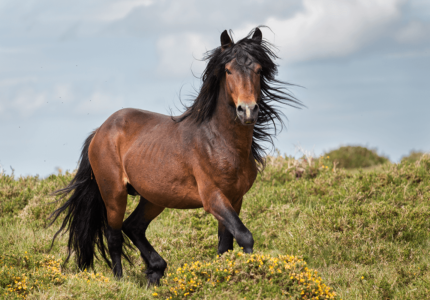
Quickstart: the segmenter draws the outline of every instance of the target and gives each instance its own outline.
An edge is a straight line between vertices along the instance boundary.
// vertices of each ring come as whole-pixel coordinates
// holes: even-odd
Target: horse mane
[[[278,65],[273,62],[278,58],[272,49],[276,48],[266,40],[257,41],[251,37],[256,29],[255,27],[247,36],[235,43],[232,39],[233,45],[223,50],[220,46],[212,50],[206,52],[203,59],[208,62],[206,67],[201,77],[202,83],[199,93],[193,102],[190,106],[184,105],[185,109],[184,113],[180,116],[172,117],[174,121],[181,122],[187,119],[191,119],[197,123],[201,123],[210,120],[216,108],[219,90],[219,85],[221,80],[225,74],[225,65],[235,58],[239,59],[250,56],[254,60],[262,66],[262,72],[260,78],[261,92],[260,99],[258,103],[260,110],[257,121],[254,127],[251,150],[260,170],[264,169],[265,163],[266,148],[262,145],[265,141],[273,147],[273,136],[278,133],[277,123],[282,130],[284,123],[283,119],[285,115],[275,104],[284,104],[292,107],[299,108],[303,104],[288,92],[287,86],[293,85],[286,82],[280,81],[275,78],[278,73]]]

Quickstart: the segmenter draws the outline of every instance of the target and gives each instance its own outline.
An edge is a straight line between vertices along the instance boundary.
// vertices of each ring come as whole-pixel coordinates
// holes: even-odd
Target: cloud
[[[401,5],[405,2],[401,0],[352,0],[348,1],[338,0],[303,0],[303,10],[298,12],[292,18],[282,19],[271,17],[267,19],[266,24],[276,33],[274,42],[280,49],[280,55],[286,62],[297,62],[323,58],[338,57],[349,55],[362,48],[379,37],[389,29],[391,24],[401,17]]]
[[[185,75],[189,75],[191,71],[197,76],[204,70],[205,63],[195,59],[201,59],[203,53],[208,50],[204,46],[209,44],[202,35],[188,33],[177,35],[170,35],[160,38],[157,43],[157,47],[160,60],[157,69],[158,74],[164,77],[181,77]]]
[[[421,8],[425,4],[417,0],[410,2],[403,0],[304,0],[232,1],[222,0],[214,2],[191,0],[176,1],[168,0],[161,1],[147,0],[96,0],[90,3],[79,0],[69,10],[68,5],[61,5],[51,0],[40,0],[39,5],[27,5],[19,17],[9,18],[19,12],[19,5],[11,2],[0,13],[0,17],[8,18],[8,27],[0,28],[0,33],[14,26],[21,34],[33,37],[39,35],[56,37],[63,41],[83,37],[111,36],[120,37],[138,36],[157,40],[154,46],[158,49],[159,64],[156,72],[173,77],[180,77],[188,73],[191,63],[197,63],[191,56],[200,57],[208,49],[218,46],[220,33],[225,29],[234,29],[236,38],[241,38],[255,26],[263,24],[270,26],[276,36],[268,32],[264,33],[279,49],[284,62],[296,62],[350,55],[362,49],[388,32],[393,24],[401,18],[403,3],[410,3]],[[413,24],[400,31],[395,38],[399,41],[409,41],[418,39],[427,32],[424,27]],[[173,48],[165,48],[166,44]]]
[[[403,0],[324,0],[302,0],[302,7],[295,7],[295,13],[290,16],[284,17],[272,10],[271,13],[262,14],[266,17],[260,24],[245,15],[236,19],[235,40],[239,39],[246,35],[251,29],[261,24],[269,26],[271,30],[264,30],[264,37],[274,43],[280,51],[279,55],[282,59],[281,63],[293,63],[313,60],[349,56],[361,50],[376,40],[385,36],[390,36],[393,24],[401,20]],[[179,77],[189,73],[189,69],[192,61],[191,54],[200,56],[205,50],[218,46],[218,35],[206,34],[200,29],[191,30],[191,24],[199,19],[191,12],[188,17],[184,18],[189,24],[188,34],[168,35],[163,35],[159,39],[157,45],[160,60],[158,69],[160,74]],[[426,32],[422,27],[410,29],[399,36],[418,39]],[[167,18],[171,20],[178,18],[175,14],[182,10],[178,8],[168,13],[176,18]],[[178,26],[186,21],[180,20]],[[209,12],[208,20],[213,16]],[[203,21],[202,28],[207,25]],[[161,23],[168,22],[162,19]]]
[[[115,89],[107,87],[103,90],[99,87],[92,87],[90,86],[83,88],[77,83],[58,83],[51,85],[33,78],[21,79],[10,79],[0,81],[0,110],[0,114],[5,117],[18,116],[22,118],[27,118],[33,115],[49,114],[54,115],[61,114],[67,111],[68,114],[81,115],[85,115],[89,114],[94,115],[109,113],[116,110],[121,109],[125,101],[122,96],[117,95]],[[3,88],[10,88],[9,93],[1,92]]]
[[[422,41],[428,39],[430,36],[430,24],[422,22],[415,21],[411,21],[411,22],[402,28],[395,34],[395,37],[399,43],[412,43]]]
[[[1,79],[0,82],[0,87],[4,89],[7,88],[11,88],[18,85],[26,84],[30,83],[37,82],[37,78],[35,77],[30,77],[22,76],[24,77],[20,77]]]
[[[31,115],[36,111],[42,107],[47,101],[47,94],[44,92],[40,92],[30,87],[24,89],[19,91],[15,98],[12,102],[10,106],[14,109],[19,112],[22,117],[27,117]]]
[[[99,13],[95,13],[95,18],[102,21],[113,21],[122,19],[125,17],[137,7],[147,7],[153,4],[154,0],[123,0],[119,1],[113,1],[108,5]]]
[[[75,112],[82,115],[90,114],[94,115],[95,114],[103,114],[107,112],[117,111],[115,110],[121,109],[121,105],[124,103],[124,99],[120,96],[114,96],[106,93],[99,90],[95,90],[91,95],[88,100],[82,101],[76,106]]]

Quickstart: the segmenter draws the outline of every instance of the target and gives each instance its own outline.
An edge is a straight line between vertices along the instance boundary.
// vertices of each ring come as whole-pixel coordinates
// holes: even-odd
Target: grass
[[[105,263],[97,262],[95,270],[79,271],[73,261],[64,267],[60,265],[66,254],[66,236],[62,236],[49,253],[51,238],[59,226],[59,221],[47,229],[48,216],[59,204],[52,204],[51,192],[65,185],[73,177],[70,173],[54,175],[47,178],[0,176],[0,299],[161,299],[172,298],[215,299],[223,298],[236,299],[303,299],[315,296],[318,291],[344,299],[427,299],[430,292],[430,156],[424,156],[415,163],[386,164],[376,169],[348,171],[338,168],[326,157],[300,161],[279,156],[268,158],[268,166],[245,197],[241,218],[253,234],[255,241],[255,256],[242,255],[235,243],[235,251],[228,253],[220,258],[216,257],[217,233],[217,221],[202,210],[167,210],[150,225],[148,239],[169,264],[163,284],[158,288],[146,288],[143,264],[136,250],[132,252],[134,266],[124,263],[125,277],[120,281],[115,281]],[[136,207],[138,198],[129,196],[128,215]]]

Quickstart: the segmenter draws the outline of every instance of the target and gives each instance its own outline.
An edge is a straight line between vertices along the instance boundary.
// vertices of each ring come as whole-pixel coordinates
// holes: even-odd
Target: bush
[[[266,254],[244,254],[240,251],[234,251],[230,251],[217,259],[210,262],[193,261],[189,264],[185,263],[182,267],[177,268],[176,272],[170,273],[162,280],[162,286],[154,291],[153,296],[165,299],[182,299],[188,296],[197,299],[204,299],[208,295],[219,294],[228,289],[235,290],[240,297],[251,299],[257,294],[266,299],[280,297],[311,299],[341,299],[332,288],[323,283],[317,271],[308,268],[307,263],[298,257],[286,255],[273,256]]]
[[[341,168],[351,169],[356,168],[363,168],[370,167],[378,165],[383,164],[389,161],[385,156],[380,156],[376,153],[376,149],[368,149],[364,147],[358,146],[343,146],[338,149],[325,153],[324,156],[328,156],[333,162],[337,161],[337,166]]]
[[[410,155],[404,156],[401,158],[401,162],[408,163],[414,163],[420,159],[425,153],[421,151],[417,151],[413,150],[408,154]]]

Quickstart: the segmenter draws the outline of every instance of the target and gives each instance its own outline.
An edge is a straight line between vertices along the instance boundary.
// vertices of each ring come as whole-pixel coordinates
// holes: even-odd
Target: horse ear
[[[232,41],[229,35],[228,34],[227,30],[224,30],[221,35],[220,39],[221,43],[221,47],[223,51],[224,50],[232,45]]]
[[[253,37],[252,35],[252,39],[258,42],[259,43],[261,43],[262,39],[262,34],[261,30],[257,27],[254,32]]]

